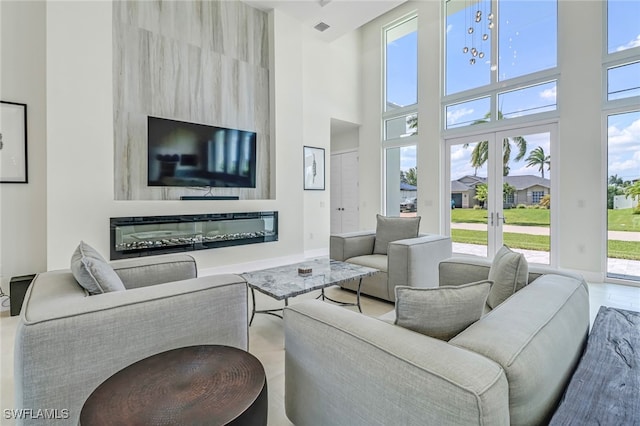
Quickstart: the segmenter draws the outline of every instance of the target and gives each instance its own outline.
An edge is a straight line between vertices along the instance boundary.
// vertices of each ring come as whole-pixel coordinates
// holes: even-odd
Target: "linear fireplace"
[[[230,213],[191,215],[131,217],[119,217],[110,219],[111,260],[127,258],[208,249],[221,247],[278,241],[278,211],[261,212]]]

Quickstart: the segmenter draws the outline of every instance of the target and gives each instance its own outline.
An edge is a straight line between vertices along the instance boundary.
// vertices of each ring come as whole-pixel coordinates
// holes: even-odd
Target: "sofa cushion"
[[[388,257],[385,255],[374,254],[372,255],[357,256],[348,259],[345,263],[349,263],[367,267],[373,268],[386,273],[388,269]]]
[[[373,253],[387,255],[387,247],[390,242],[405,239],[418,237],[419,225],[421,217],[388,217],[377,214],[377,221],[376,234]]]
[[[493,309],[527,284],[528,276],[528,264],[523,254],[514,252],[506,246],[502,246],[495,256],[489,272],[488,279],[494,283],[486,303]]]
[[[82,240],[72,255],[71,262],[71,270],[76,281],[92,295],[115,291],[120,291],[125,290],[125,286],[120,278],[113,269],[101,255],[93,248],[84,242]]]
[[[396,297],[396,325],[436,338],[447,341],[481,318],[492,283],[487,280],[458,286],[449,286],[433,288],[424,288],[401,286],[395,287]]]

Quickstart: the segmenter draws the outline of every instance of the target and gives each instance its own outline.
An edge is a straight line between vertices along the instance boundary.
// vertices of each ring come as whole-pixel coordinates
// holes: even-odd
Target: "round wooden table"
[[[267,387],[264,369],[257,358],[245,351],[227,346],[205,345],[180,348],[157,354],[132,364],[112,376],[95,389],[83,406],[80,417],[80,424],[94,426],[109,425],[267,425]]]

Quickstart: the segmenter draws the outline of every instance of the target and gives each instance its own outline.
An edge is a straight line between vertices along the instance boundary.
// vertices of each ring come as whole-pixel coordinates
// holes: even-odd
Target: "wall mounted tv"
[[[256,188],[256,132],[246,131],[179,121],[148,116],[148,186]]]

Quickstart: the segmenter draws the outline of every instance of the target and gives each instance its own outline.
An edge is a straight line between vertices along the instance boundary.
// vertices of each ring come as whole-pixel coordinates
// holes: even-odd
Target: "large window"
[[[446,6],[445,71],[443,107],[446,115],[445,130],[552,111],[557,109],[556,93],[557,89],[557,0],[524,1],[518,0],[447,0]]]
[[[605,99],[604,107],[607,130],[607,183],[607,275],[612,278],[619,278],[640,281],[640,84],[640,2],[620,0],[609,0],[606,5],[607,23],[607,39],[604,65],[606,81],[604,85]]]
[[[417,208],[417,146],[416,148],[418,130],[417,99],[418,76],[417,59],[418,55],[417,34],[417,17],[413,15],[399,20],[384,29],[385,63],[385,102],[382,114],[383,126],[383,145],[385,161],[385,213],[390,216],[405,215],[415,215]]]

